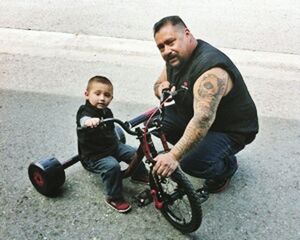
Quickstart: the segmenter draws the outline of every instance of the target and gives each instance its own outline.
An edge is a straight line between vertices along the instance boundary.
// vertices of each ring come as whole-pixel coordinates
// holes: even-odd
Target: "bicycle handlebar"
[[[153,113],[155,117],[160,111],[158,107],[154,107],[156,108],[153,108],[147,111],[133,119],[129,120],[128,123],[133,127],[134,127],[140,124],[141,123],[142,123],[149,119],[149,118]]]
[[[124,122],[119,119],[113,118],[109,118],[105,119],[100,122],[99,126],[101,126],[101,124],[109,122],[114,122],[120,125],[128,134],[132,135],[136,135],[138,134],[130,129],[144,122],[150,118],[150,116],[157,116],[159,113],[160,112],[158,107],[156,107],[149,110],[130,120]],[[79,127],[76,129],[81,130],[85,129],[88,127]]]
[[[102,123],[109,122],[114,122],[120,125],[128,134],[132,135],[136,135],[138,134],[130,129],[144,122],[150,118],[151,116],[155,116],[159,114],[159,112],[160,112],[158,107],[155,107],[132,119],[128,121],[124,122],[118,119],[114,118],[109,118],[102,120],[100,124]]]
[[[184,89],[181,89],[171,92],[167,89],[164,89],[163,92],[161,100],[161,104],[159,107],[155,107],[149,110],[130,120],[124,122],[118,119],[114,118],[108,118],[101,121],[99,125],[101,126],[101,123],[110,122],[114,122],[120,125],[128,134],[132,135],[136,135],[138,134],[130,129],[144,122],[150,118],[150,117],[154,117],[161,113],[161,108],[162,104],[169,100],[172,100],[175,95],[179,92],[183,90]],[[86,129],[86,127],[78,127],[77,129],[79,130]]]
[[[103,120],[102,120],[99,125],[101,126],[101,124],[109,122],[114,122],[120,125],[128,134],[133,135],[137,135],[137,133],[131,130],[130,123],[128,122],[124,122],[118,119],[114,118],[107,118]]]

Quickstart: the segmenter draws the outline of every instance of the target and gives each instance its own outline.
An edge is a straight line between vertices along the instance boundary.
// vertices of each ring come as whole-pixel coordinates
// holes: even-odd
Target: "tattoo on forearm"
[[[194,115],[187,126],[185,130],[184,134],[180,140],[175,144],[173,152],[176,156],[181,158],[183,155],[197,143],[203,139],[214,120],[219,103],[225,91],[226,83],[228,79],[227,75],[222,78],[220,78],[214,74],[205,74],[203,78],[196,82],[194,89],[197,89],[194,92]]]

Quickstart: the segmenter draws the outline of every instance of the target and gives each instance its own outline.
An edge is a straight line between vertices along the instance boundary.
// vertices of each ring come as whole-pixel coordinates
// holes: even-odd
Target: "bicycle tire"
[[[182,171],[178,167],[172,174],[169,178],[162,178],[156,175],[154,177],[151,173],[150,186],[152,191],[153,189],[158,192],[160,200],[162,203],[160,207],[157,207],[161,212],[168,222],[172,225],[177,229],[183,233],[190,233],[196,231],[200,227],[202,220],[202,213],[201,202],[199,196],[191,183]],[[190,215],[188,220],[186,214],[182,213],[181,207],[178,205],[183,201]],[[173,184],[174,188],[171,186],[173,190],[168,190],[169,185]]]

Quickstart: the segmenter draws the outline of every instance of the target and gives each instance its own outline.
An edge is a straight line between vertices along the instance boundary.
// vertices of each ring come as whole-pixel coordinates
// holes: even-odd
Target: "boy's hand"
[[[87,127],[89,127],[93,128],[98,126],[100,122],[100,119],[98,118],[90,118],[88,119],[84,122],[84,125]]]

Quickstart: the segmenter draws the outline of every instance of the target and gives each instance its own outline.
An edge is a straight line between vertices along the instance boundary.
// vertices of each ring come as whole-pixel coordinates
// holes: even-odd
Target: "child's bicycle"
[[[136,136],[140,143],[137,152],[137,158],[129,164],[127,168],[123,171],[124,178],[130,176],[145,156],[145,163],[149,164],[150,169],[149,174],[149,179],[150,191],[155,206],[163,215],[175,228],[184,233],[189,233],[195,231],[200,227],[202,219],[202,212],[201,205],[208,197],[208,193],[200,189],[196,191],[191,183],[179,167],[168,178],[157,175],[152,172],[153,167],[155,164],[154,158],[159,154],[156,149],[152,140],[152,134],[160,138],[163,148],[162,152],[166,152],[170,150],[164,134],[162,130],[162,121],[164,109],[164,103],[172,97],[172,94],[168,94],[168,97],[163,100],[159,107],[150,110],[129,121],[125,122],[118,119],[112,118],[102,120],[101,124],[111,122],[119,124],[128,134]],[[57,159],[53,158],[40,161],[36,163],[31,163],[28,170],[30,180],[36,189],[42,194],[48,196],[53,196],[64,182],[65,178],[64,169],[79,161],[79,157],[76,156],[61,164]],[[125,136],[123,131],[119,128],[117,128],[120,141],[125,142]],[[144,127],[137,126],[145,122]]]

